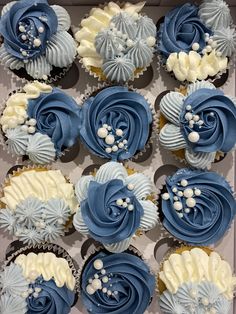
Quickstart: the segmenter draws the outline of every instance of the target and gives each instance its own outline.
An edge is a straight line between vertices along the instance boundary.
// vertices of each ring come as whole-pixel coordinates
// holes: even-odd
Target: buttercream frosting
[[[108,80],[112,82],[123,83],[131,79],[133,75],[135,68],[134,64],[133,63],[129,58],[120,56],[113,59],[114,60],[109,60],[103,63],[102,67],[101,67]]]
[[[177,238],[192,245],[209,245],[215,243],[221,239],[227,231],[231,224],[236,214],[236,202],[232,190],[229,185],[223,177],[213,172],[184,169],[180,169],[172,176],[166,178],[166,193],[162,194],[161,206],[161,210],[163,214],[163,225],[169,232]]]
[[[7,138],[6,143],[10,151],[14,154],[21,156],[26,154],[26,149],[28,144],[29,138],[29,134],[21,129],[22,128],[18,127],[14,129],[7,129],[5,135]]]
[[[106,88],[98,92],[96,96],[89,97],[82,106],[82,115],[81,119],[82,123],[80,130],[80,135],[81,139],[90,150],[97,155],[104,158],[108,158],[114,160],[124,160],[132,157],[139,151],[143,149],[148,140],[152,118],[151,110],[147,102],[144,97],[135,92],[129,90],[125,87],[114,86]],[[104,126],[106,127],[104,131]]]
[[[2,294],[0,298],[0,310],[2,314],[25,314],[27,311],[27,304],[25,300],[21,297],[17,296],[13,296],[8,294]]]
[[[223,28],[219,29],[214,32],[213,40],[215,41],[217,45],[216,50],[224,57],[231,57],[235,51],[236,49],[236,33],[235,29],[231,28],[227,27],[229,28]]]
[[[150,271],[147,265],[137,256],[127,253],[122,253],[110,254],[106,252],[99,252],[86,264],[82,272],[81,280],[82,290],[81,295],[83,304],[89,312],[99,313],[112,313],[121,314],[127,312],[127,313],[140,314],[144,313],[149,304],[154,291],[155,281],[154,276],[150,274]],[[93,285],[95,288],[95,282],[89,283],[96,273],[99,275],[98,283],[101,283],[101,289],[93,289]],[[105,271],[105,275],[102,274],[102,270],[95,269],[94,265],[102,266]]]

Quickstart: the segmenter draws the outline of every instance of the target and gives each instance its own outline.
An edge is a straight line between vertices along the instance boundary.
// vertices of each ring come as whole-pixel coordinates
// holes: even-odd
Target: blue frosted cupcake
[[[130,90],[126,87],[114,86],[98,90],[85,100],[82,107],[81,114],[81,119],[80,136],[81,140],[90,151],[100,157],[117,161],[121,161],[129,159],[136,155],[140,152],[144,150],[151,136],[152,128],[152,111],[149,104],[143,96],[136,92]]]
[[[80,277],[81,293],[81,298],[84,306],[89,313],[120,314],[126,313],[139,314],[143,314],[147,308],[151,301],[155,286],[155,278],[150,272],[149,268],[138,255],[134,253],[132,249],[130,249],[123,253],[112,254],[104,250],[101,250],[90,256],[85,263]]]
[[[73,305],[76,300],[76,293],[78,289],[77,272],[72,259],[64,249],[58,246],[48,247],[44,245],[44,247],[24,247],[15,252],[9,257],[0,273],[1,290],[0,291],[0,312],[12,314],[32,314],[36,313],[41,314],[69,314]]]
[[[0,119],[0,125],[2,130],[3,136],[1,140],[2,144],[7,148],[8,152],[21,157],[26,157],[36,164],[45,164],[50,163],[61,156],[64,151],[74,145],[77,141],[79,136],[80,114],[80,108],[74,99],[58,88],[54,88],[38,81],[34,81],[25,85],[22,91],[18,92],[12,94],[3,105],[2,113]]]
[[[79,204],[79,208],[73,219],[74,226],[78,232],[89,236],[103,244],[108,251],[115,252],[122,252],[128,248],[134,235],[153,229],[156,225],[158,220],[157,208],[154,202],[154,186],[152,182],[148,177],[141,173],[137,173],[130,169],[126,169],[122,164],[115,162],[108,162],[100,167],[94,175],[82,176],[78,181],[75,187],[75,191]]]
[[[191,245],[197,245],[204,246],[217,243],[225,234],[229,229],[236,214],[236,201],[231,188],[225,178],[218,174],[213,172],[185,169],[180,169],[172,176],[167,177],[165,186],[162,191],[160,203],[160,215],[163,226],[169,233],[179,240]]]
[[[176,7],[166,14],[163,23],[161,23],[158,33],[158,50],[161,55],[163,64],[168,72],[173,73],[176,79],[182,82],[186,81],[193,82],[197,80],[204,80],[208,78],[213,78],[217,75],[221,74],[227,70],[229,61],[236,49],[235,39],[236,34],[229,8],[226,2],[222,0],[203,0],[200,6],[194,4],[186,3]]]
[[[159,138],[160,144],[166,149],[171,151],[181,160],[185,160],[190,166],[203,169],[210,168],[212,163],[218,159],[218,157],[223,155],[235,149],[236,141],[236,99],[232,97],[225,95],[223,91],[217,89],[213,84],[206,81],[198,82],[191,84],[183,91],[168,92],[161,100],[160,105],[160,116],[159,127],[160,131]]]
[[[0,33],[3,39],[3,43],[0,49],[0,58],[3,65],[16,73],[24,77],[29,76],[29,78],[47,80],[51,76],[62,72],[62,68],[66,68],[73,63],[76,53],[76,44],[72,37],[68,32],[71,24],[70,17],[66,10],[62,7],[57,5],[50,6],[46,0],[22,0],[10,2],[3,7],[0,23]],[[60,72],[54,71],[56,68]]]

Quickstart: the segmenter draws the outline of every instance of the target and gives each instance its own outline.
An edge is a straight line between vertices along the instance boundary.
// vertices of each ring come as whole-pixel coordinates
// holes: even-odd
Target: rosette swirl
[[[221,239],[229,227],[236,213],[236,201],[229,185],[224,178],[216,173],[185,169],[181,169],[172,176],[166,179],[166,193],[162,194],[162,201],[163,225],[170,233],[180,240],[193,245],[209,245],[214,243]]]
[[[184,136],[194,152],[213,152],[217,151],[228,152],[234,147],[236,139],[236,104],[220,90],[203,88],[194,92],[187,97],[184,102],[182,111],[180,115],[180,120]],[[188,106],[191,106],[191,115],[195,116],[195,120],[201,121],[201,124],[194,124],[192,128],[189,124],[189,115],[186,114]],[[196,142],[192,142],[190,134],[196,131],[200,139]]]
[[[82,300],[86,308],[93,313],[108,313],[121,314],[125,313],[140,314],[144,313],[150,302],[154,291],[155,279],[153,275],[151,275],[148,266],[137,256],[127,253],[110,254],[106,252],[98,252],[85,266],[82,273],[81,286],[82,284]],[[102,266],[106,272],[105,275],[99,274],[99,278],[96,283],[100,283],[101,289],[94,290],[95,282],[96,280],[89,285],[89,279],[94,277],[94,276],[98,271],[98,266]]]
[[[37,122],[36,126],[36,130],[41,133],[49,136],[54,144],[59,155],[63,149],[70,147],[74,145],[79,135],[80,115],[80,108],[72,97],[69,96],[57,88],[53,88],[53,90],[49,93],[41,93],[37,98],[33,99],[29,99],[27,111],[28,117],[35,119]]]
[[[59,314],[61,313],[66,314],[70,313],[75,297],[75,293],[67,288],[65,285],[62,287],[58,287],[53,279],[47,281],[41,280],[38,277],[37,283],[32,285],[32,289],[40,289],[37,299],[36,297],[28,297],[27,299],[28,313],[35,314]]]
[[[27,0],[22,0],[14,3],[9,10],[1,17],[0,32],[4,38],[4,47],[11,55],[21,60],[30,58],[34,58],[41,54],[45,51],[47,42],[57,30],[58,22],[57,16],[55,12],[48,4],[47,0],[39,0],[35,1]]]
[[[131,158],[133,156],[139,151],[143,149],[149,137],[152,120],[152,115],[150,107],[144,97],[134,91],[130,91],[125,87],[114,86],[106,88],[98,92],[96,96],[92,96],[86,100],[82,108],[82,123],[80,131],[80,135],[81,139],[91,152],[101,157],[119,161]]]
[[[198,7],[191,4],[187,3],[177,7],[172,10],[166,15],[163,23],[161,24],[159,34],[159,49],[162,54],[167,58],[171,53],[175,52],[179,52],[183,51],[187,53],[192,50],[192,46],[194,43],[198,43],[201,50],[206,46],[205,39],[205,33],[212,34],[212,31],[207,27],[204,24],[200,19],[198,15]]]

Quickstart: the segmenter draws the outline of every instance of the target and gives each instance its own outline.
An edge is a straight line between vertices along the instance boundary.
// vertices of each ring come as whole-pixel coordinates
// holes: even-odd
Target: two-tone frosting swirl
[[[162,54],[167,58],[171,53],[176,52],[182,52],[180,51],[188,52],[192,50],[192,46],[194,43],[198,43],[201,50],[206,46],[205,39],[205,33],[212,34],[211,30],[201,21],[198,15],[198,7],[191,4],[187,3],[177,7],[170,11],[165,17],[165,19],[160,28],[159,35],[160,42],[159,43],[159,49]]]
[[[148,306],[154,291],[155,279],[153,275],[151,275],[148,266],[137,256],[127,253],[110,254],[106,252],[99,252],[86,264],[83,270],[81,279],[82,293],[82,301],[88,311],[93,313],[116,314],[130,313],[135,314],[143,314]]]
[[[161,208],[163,215],[163,225],[169,232],[177,238],[185,242],[195,245],[208,245],[216,242],[221,239],[229,227],[236,213],[236,201],[229,185],[223,177],[213,172],[208,172],[182,169],[177,171],[174,175],[166,179],[166,188],[167,192],[162,194],[162,201]]]
[[[92,96],[85,101],[82,108],[82,113],[80,135],[81,139],[92,152],[101,157],[119,161],[130,158],[135,155],[138,151],[142,150],[147,142],[150,131],[150,126],[152,122],[152,114],[148,104],[144,97],[137,93],[129,90],[125,87],[120,87],[116,86],[106,88],[98,92],[96,96]]]

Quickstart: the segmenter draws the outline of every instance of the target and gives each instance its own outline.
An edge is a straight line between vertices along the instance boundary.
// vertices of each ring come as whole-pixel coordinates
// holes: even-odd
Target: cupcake
[[[121,84],[125,83],[139,76],[151,63],[153,58],[154,48],[156,41],[156,26],[150,18],[140,13],[146,2],[140,2],[136,4],[126,3],[121,6],[113,2],[110,2],[102,8],[93,8],[87,17],[82,20],[79,31],[74,34],[79,46],[77,50],[83,67],[93,75],[101,80],[105,80]]]
[[[66,10],[62,7],[57,5],[50,6],[46,0],[21,0],[10,2],[3,7],[0,23],[0,33],[4,39],[0,49],[0,58],[3,65],[18,74],[23,73],[23,76],[27,77],[27,75],[32,79],[40,79],[47,80],[53,73],[56,68],[58,74],[73,63],[76,53],[76,44],[73,38],[68,32],[71,24],[70,17]]]
[[[45,164],[53,162],[57,158],[61,156],[64,150],[69,148],[75,144],[79,136],[80,112],[80,108],[74,99],[61,90],[37,81],[26,84],[21,92],[16,92],[9,97],[4,105],[0,119],[0,123],[3,136],[2,143],[7,146],[7,150],[14,155],[22,156],[27,156],[30,160],[36,164]]]
[[[19,169],[7,178],[3,185],[0,201],[1,201],[0,218],[0,228],[2,228],[10,234],[15,236],[21,241],[26,244],[30,244],[34,245],[43,242],[51,242],[64,235],[65,231],[70,225],[72,221],[72,215],[77,209],[77,203],[73,187],[63,175],[60,170],[50,170],[46,168],[35,168],[27,168]]]
[[[70,257],[62,248],[54,247],[64,252],[62,257],[58,257],[54,252],[48,251],[46,247],[41,249],[30,247],[26,251],[20,249],[23,253],[14,252],[14,257],[5,265],[0,273],[1,288],[0,293],[0,312],[14,314],[36,313],[41,314],[69,314],[74,303],[76,295],[76,270]]]
[[[235,148],[236,140],[236,99],[225,95],[223,91],[216,89],[214,85],[206,81],[197,81],[181,91],[170,92],[163,97],[160,103],[160,119],[159,123],[160,133],[159,137],[160,143],[163,147],[174,152],[179,159],[184,160],[193,167],[198,168],[210,168],[211,164],[221,156]]]
[[[129,159],[141,152],[145,150],[145,147],[150,138],[152,129],[152,110],[148,103],[142,95],[125,87],[117,86],[113,86],[98,90],[85,100],[82,107],[81,114],[80,139],[90,151],[100,157],[110,159],[116,161],[121,161]]]
[[[94,175],[82,176],[76,185],[75,192],[80,206],[76,214],[73,219],[75,229],[81,233],[90,236],[97,241],[101,242],[108,251],[115,252],[122,252],[128,248],[132,239],[136,233],[145,232],[155,227],[158,219],[157,212],[157,208],[153,201],[154,186],[150,179],[143,174],[125,168],[122,164],[115,162],[108,162],[100,167]]]
[[[197,80],[205,80],[208,78],[214,78],[227,70],[229,61],[236,49],[235,38],[236,40],[236,34],[229,8],[226,2],[222,0],[203,0],[200,6],[188,3],[176,7],[166,14],[163,23],[161,23],[158,33],[158,43],[157,48],[161,56],[162,62],[168,72],[173,73],[176,79],[182,82],[186,81],[193,82]]]
[[[83,268],[80,280],[81,290],[81,296],[82,302],[86,309],[89,313],[120,314],[126,313],[139,314],[143,314],[151,301],[155,286],[155,278],[150,272],[149,268],[143,261],[140,256],[136,254],[131,249],[121,253],[110,253],[104,250],[97,252],[88,258]]]
[[[158,275],[158,279],[159,301],[160,307],[163,314],[189,313],[210,314],[228,314],[232,305],[233,293],[236,283],[236,277],[232,275],[232,270],[230,266],[218,253],[213,251],[208,248],[188,247],[182,247],[171,254],[165,260]]]
[[[184,169],[180,169],[172,176],[167,177],[165,186],[162,191],[160,206],[160,218],[165,229],[172,235],[179,240],[192,245],[204,246],[216,243],[223,237],[230,227],[233,220],[236,214],[236,201],[233,195],[233,191],[225,178],[218,174],[213,172],[197,170]]]

